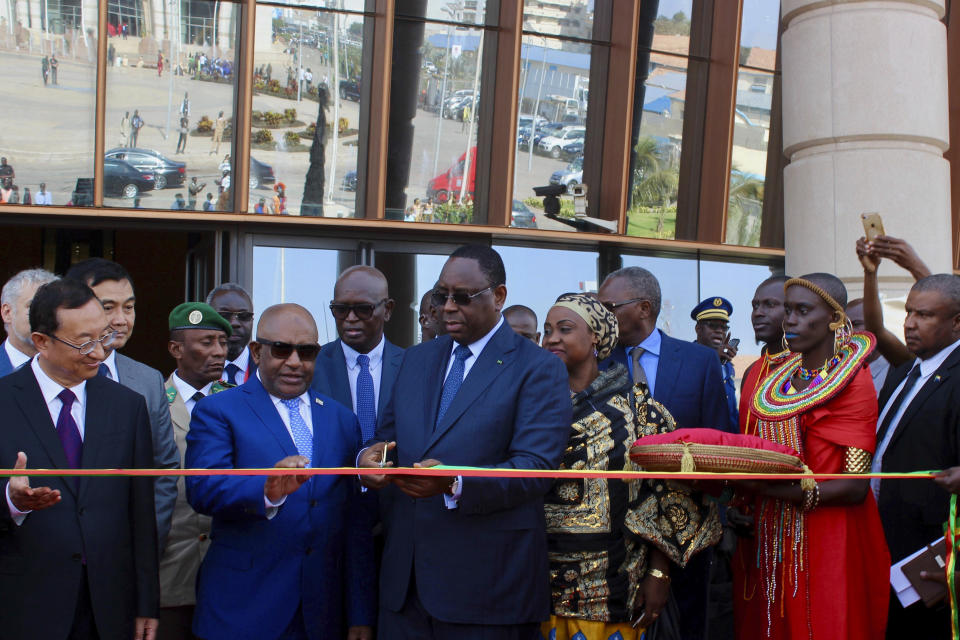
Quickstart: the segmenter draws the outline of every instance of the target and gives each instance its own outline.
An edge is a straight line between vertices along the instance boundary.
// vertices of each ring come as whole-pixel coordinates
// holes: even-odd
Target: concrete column
[[[862,293],[862,269],[855,255],[855,240],[862,235],[861,212],[880,212],[887,234],[908,239],[934,272],[950,271],[952,254],[949,164],[942,155],[948,147],[948,103],[946,29],[942,22],[945,0],[897,0],[875,1],[825,0],[782,0],[783,147],[789,163],[784,170],[786,269],[792,275],[826,270],[844,279],[852,299]],[[905,293],[913,282],[910,275],[886,260],[880,270],[881,289],[891,298]]]

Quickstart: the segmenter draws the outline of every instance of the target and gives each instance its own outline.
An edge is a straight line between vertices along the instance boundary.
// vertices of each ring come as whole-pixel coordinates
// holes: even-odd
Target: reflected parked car
[[[117,196],[130,199],[137,197],[141,192],[153,190],[155,186],[155,179],[152,173],[141,171],[129,163],[123,160],[109,158],[104,160],[104,196]]]
[[[345,175],[342,181],[342,188],[344,191],[353,192],[357,192],[357,183],[358,183],[356,171],[348,171]]]
[[[359,77],[354,79],[341,80],[339,86],[339,94],[341,99],[348,99],[356,102],[360,102],[361,81]]]
[[[555,185],[564,185],[568,187],[582,183],[583,165],[583,158],[580,156],[571,161],[564,169],[556,171],[550,176],[549,183]]]
[[[563,152],[563,148],[567,145],[575,141],[583,141],[585,134],[585,128],[578,126],[573,126],[569,127],[565,127],[555,135],[543,137],[538,144],[538,150],[547,153],[554,158],[560,158]]]
[[[512,201],[511,222],[511,226],[521,228],[537,228],[536,219],[535,214],[520,200],[515,199]]]
[[[105,152],[105,158],[127,162],[140,171],[153,174],[154,178],[155,189],[164,189],[168,187],[180,187],[186,182],[186,163],[169,159],[157,151],[143,148],[115,148]]]

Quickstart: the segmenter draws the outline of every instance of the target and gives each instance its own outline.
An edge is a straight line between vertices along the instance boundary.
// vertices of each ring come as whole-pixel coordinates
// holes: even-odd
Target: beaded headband
[[[790,278],[784,285],[784,292],[791,286],[798,285],[808,289],[820,297],[835,311],[840,315],[839,319],[829,325],[830,329],[835,331],[847,324],[847,317],[844,308],[830,295],[822,288],[811,281],[801,278]]]

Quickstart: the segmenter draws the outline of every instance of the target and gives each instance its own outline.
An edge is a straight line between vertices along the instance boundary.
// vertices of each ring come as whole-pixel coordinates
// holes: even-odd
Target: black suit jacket
[[[960,348],[957,348],[925,383],[911,402],[897,425],[882,460],[882,472],[904,472],[920,470],[937,470],[960,465]],[[896,562],[943,535],[942,526],[948,515],[949,494],[931,480],[881,480],[878,505],[892,559]],[[881,412],[912,366],[912,362],[890,372],[880,393],[879,404]]]
[[[154,516],[153,479],[149,478],[81,478],[78,488],[72,477],[31,478],[31,486],[49,486],[61,491],[61,501],[49,508],[30,513],[19,527],[12,520],[5,498],[0,506],[0,636],[7,640],[68,637],[81,585],[82,563],[86,564],[92,606],[100,638],[132,638],[135,617],[157,617],[159,593],[156,522]],[[152,448],[148,413],[142,396],[104,377],[95,377],[87,382],[82,468],[151,468]],[[0,460],[4,466],[12,466],[19,450],[27,454],[29,468],[68,468],[65,454],[31,366],[25,366],[0,380],[0,414],[4,417],[0,442]]]

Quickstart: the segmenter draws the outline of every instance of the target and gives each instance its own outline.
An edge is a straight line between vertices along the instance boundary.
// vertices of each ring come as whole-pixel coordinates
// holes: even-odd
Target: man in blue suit
[[[655,327],[661,306],[661,293],[658,281],[649,271],[639,267],[627,267],[614,272],[603,281],[598,293],[600,301],[617,316],[619,327],[619,343],[609,358],[600,365],[603,370],[616,361],[627,366],[634,380],[646,382],[654,398],[662,403],[674,417],[678,428],[711,428],[736,432],[729,420],[719,358],[715,350],[701,345],[672,338]],[[706,636],[706,615],[710,567],[713,553],[698,554],[684,570],[674,569],[672,586],[680,611],[681,636],[685,640],[699,640]]]
[[[357,479],[349,476],[300,476],[246,477],[211,476],[187,478],[187,497],[194,510],[213,517],[212,542],[199,571],[193,633],[208,640],[318,640],[325,637],[370,640],[374,614],[373,595],[374,572],[369,528],[359,506]],[[362,442],[357,418],[345,407],[309,388],[319,350],[317,327],[309,311],[295,304],[278,304],[263,311],[250,352],[259,369],[244,385],[201,399],[194,408],[187,438],[186,465],[200,468],[327,467],[352,466]]]
[[[500,315],[507,293],[502,259],[492,248],[473,245],[458,248],[446,262],[433,292],[448,334],[407,350],[374,443],[360,455],[359,466],[378,467],[386,451],[390,465],[431,467],[441,464],[501,468],[556,469],[571,430],[572,414],[567,374],[560,360],[514,332]],[[364,483],[390,495],[383,510],[386,533],[380,584],[379,637],[383,640],[415,638],[450,640],[537,638],[540,622],[549,617],[549,587],[543,500],[552,480],[364,475]]]
[[[384,327],[392,312],[395,302],[389,297],[387,280],[380,270],[367,266],[353,266],[344,271],[337,280],[330,309],[336,324],[338,339],[324,345],[317,360],[312,388],[353,409],[359,420],[364,441],[370,440],[374,435],[376,425],[390,397],[403,355],[403,349],[393,344],[384,337]]]
[[[0,350],[0,377],[6,376],[29,361],[37,352],[32,340],[29,319],[29,306],[39,286],[57,279],[55,275],[45,270],[37,268],[19,272],[6,282],[0,292],[0,314],[7,337]]]

